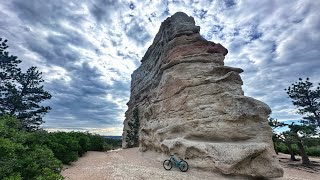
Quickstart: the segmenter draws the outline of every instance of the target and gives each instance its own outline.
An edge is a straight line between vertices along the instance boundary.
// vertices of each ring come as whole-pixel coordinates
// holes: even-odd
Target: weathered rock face
[[[186,158],[191,166],[207,170],[217,171],[226,174],[235,174],[270,177],[279,177],[283,175],[283,171],[278,162],[273,149],[272,132],[267,122],[267,118],[271,111],[267,105],[255,99],[245,96],[241,88],[242,82],[240,75],[242,69],[224,66],[224,56],[229,52],[221,45],[206,40],[199,35],[200,27],[196,26],[193,18],[183,13],[179,12],[164,21],[161,25],[160,29],[153,42],[142,59],[142,65],[132,74],[131,95],[124,125],[123,140],[123,148],[127,147],[130,140],[126,141],[128,127],[128,122],[132,121],[133,117],[137,116],[140,124],[139,133],[139,143],[140,151],[154,151],[165,154],[176,154],[181,157]]]

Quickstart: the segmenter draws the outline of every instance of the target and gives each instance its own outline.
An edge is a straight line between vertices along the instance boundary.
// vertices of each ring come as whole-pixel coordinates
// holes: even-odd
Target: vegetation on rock
[[[139,119],[138,110],[137,108],[133,110],[133,117],[131,121],[128,121],[128,124],[129,130],[127,130],[127,134],[126,139],[127,143],[127,147],[130,148],[139,146],[139,130],[140,124]]]

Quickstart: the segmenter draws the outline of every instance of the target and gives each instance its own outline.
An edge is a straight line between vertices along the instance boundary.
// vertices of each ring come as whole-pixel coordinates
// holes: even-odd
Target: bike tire
[[[181,161],[179,167],[179,168],[182,172],[186,172],[189,168],[188,163],[186,161],[182,160]]]
[[[172,168],[172,162],[170,160],[166,160],[163,162],[163,166],[165,170],[171,170]]]

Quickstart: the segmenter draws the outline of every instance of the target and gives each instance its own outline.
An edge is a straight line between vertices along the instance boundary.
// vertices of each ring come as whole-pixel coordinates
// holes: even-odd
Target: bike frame
[[[177,168],[178,167],[179,167],[181,162],[183,161],[179,159],[174,155],[170,155],[170,160],[172,163],[173,161]]]

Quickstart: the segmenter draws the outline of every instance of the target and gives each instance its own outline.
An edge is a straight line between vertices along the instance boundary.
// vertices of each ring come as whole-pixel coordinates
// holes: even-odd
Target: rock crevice
[[[263,102],[245,96],[241,87],[243,83],[239,74],[244,71],[239,68],[224,66],[224,56],[229,52],[223,46],[206,40],[199,34],[201,28],[195,25],[194,19],[183,13],[179,12],[163,21],[152,44],[141,61],[141,66],[132,73],[131,94],[124,124],[123,139],[123,148],[127,147],[131,140],[127,138],[128,128],[128,122],[132,122],[133,116],[133,111],[137,110],[139,122],[139,151],[155,151],[166,155],[175,154],[188,160],[192,167],[229,174],[269,177],[279,177],[284,174],[274,153],[272,139],[272,132],[267,121],[268,116],[271,112],[270,108]]]

